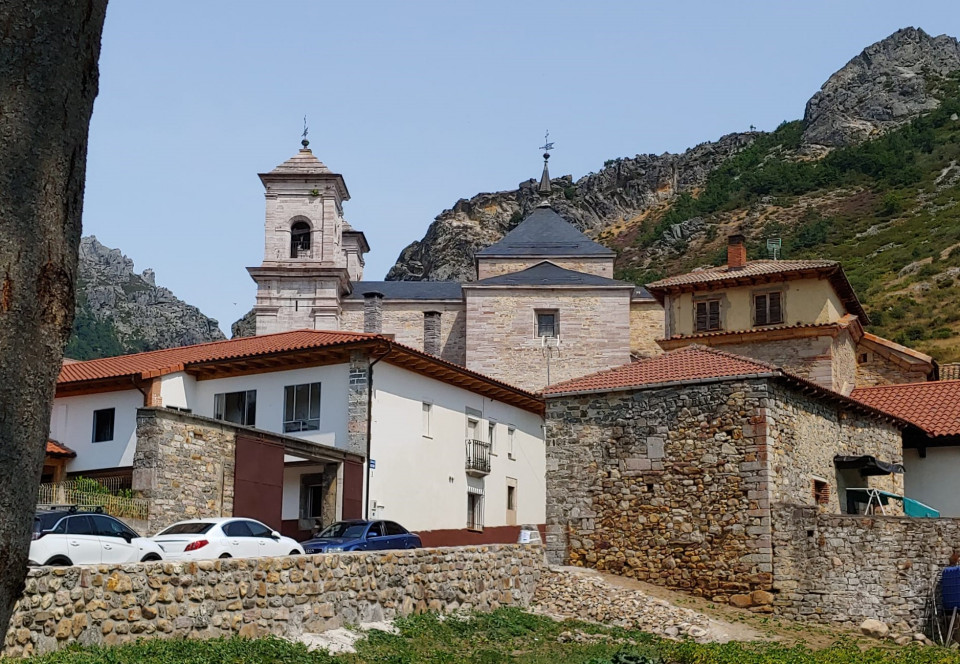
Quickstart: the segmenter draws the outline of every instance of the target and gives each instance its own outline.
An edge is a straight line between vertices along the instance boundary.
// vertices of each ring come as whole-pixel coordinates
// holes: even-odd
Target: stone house
[[[341,518],[385,518],[420,532],[426,544],[515,542],[521,525],[544,523],[542,403],[540,397],[377,335],[301,330],[66,364],[61,369],[51,420],[52,437],[76,455],[65,462],[70,476],[122,479],[150,504],[146,528],[152,532],[182,518],[241,515],[257,518],[291,536],[303,539],[317,522],[326,524]]]
[[[901,461],[901,433],[910,423],[773,365],[699,345],[692,345],[655,357],[551,386],[545,390],[547,475],[546,546],[550,562],[589,566],[722,600],[777,590],[775,537],[784,528],[797,535],[792,525],[777,522],[781,505],[810,507],[816,513],[839,514],[847,509],[846,489],[870,487],[902,494],[903,481],[901,473],[874,474],[876,465],[896,470]],[[838,469],[838,457],[853,457],[861,472]],[[768,606],[773,594],[758,596]]]
[[[261,174],[266,200],[264,258],[262,265],[247,269],[258,286],[255,311],[256,335],[300,329],[347,330],[383,334],[403,344],[533,391],[548,384],[548,364],[552,382],[627,363],[632,355],[644,356],[661,352],[654,342],[662,326],[662,306],[644,289],[613,279],[614,252],[588,238],[544,203],[495,244],[476,253],[476,280],[468,283],[363,281],[364,254],[370,249],[364,236],[343,219],[343,204],[350,197],[342,176],[331,171],[306,146],[296,155],[268,173]]]
[[[864,331],[869,319],[839,263],[826,260],[746,260],[745,238],[737,233],[729,238],[727,264],[666,278],[647,285],[648,291],[665,307],[664,336],[656,342],[665,350],[673,350],[694,343],[717,347],[736,354],[772,363],[838,392],[848,394],[856,387],[880,384],[916,382],[937,379],[937,364],[931,357]]]

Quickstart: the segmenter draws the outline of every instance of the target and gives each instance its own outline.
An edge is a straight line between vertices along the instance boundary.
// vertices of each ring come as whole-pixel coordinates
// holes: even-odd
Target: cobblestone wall
[[[210,638],[235,635],[255,637],[271,634],[287,638],[360,622],[377,621],[426,610],[444,612],[460,609],[492,610],[500,606],[525,606],[530,602],[543,567],[543,550],[538,547],[513,545],[274,558],[213,560],[188,563],[157,562],[113,567],[95,566],[32,569],[28,574],[24,594],[18,602],[6,636],[4,656],[23,656],[51,652],[72,643],[114,645],[142,638]]]
[[[146,532],[152,534],[178,520],[233,515],[235,452],[235,432],[232,426],[208,421],[197,423],[183,420],[176,412],[157,409],[138,410],[137,419],[137,444],[133,463],[132,488],[150,501]]]
[[[777,504],[774,509],[774,579],[775,607],[778,613],[792,619],[855,626],[867,618],[879,619],[902,633],[923,631],[932,589],[942,571],[960,552],[960,519],[925,519],[885,516],[872,517],[818,514],[816,508]]]

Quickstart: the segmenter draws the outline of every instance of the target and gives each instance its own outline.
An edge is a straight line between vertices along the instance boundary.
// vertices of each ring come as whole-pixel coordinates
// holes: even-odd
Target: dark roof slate
[[[549,207],[538,207],[516,227],[496,243],[477,252],[476,257],[501,256],[615,256],[613,251],[591,240],[574,226]]]
[[[361,281],[352,283],[352,292],[347,299],[356,300],[363,300],[364,293],[373,291],[381,293],[388,300],[462,300],[461,283],[451,281]]]
[[[465,286],[586,286],[626,287],[635,288],[634,284],[585,273],[562,268],[548,261],[544,261],[529,268],[519,271],[496,276],[466,284]]]

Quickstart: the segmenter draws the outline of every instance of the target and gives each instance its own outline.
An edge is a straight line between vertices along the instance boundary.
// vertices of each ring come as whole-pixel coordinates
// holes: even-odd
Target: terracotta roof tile
[[[857,388],[850,394],[853,398],[873,407],[913,423],[930,436],[943,436],[960,435],[960,380],[947,380],[906,384],[902,384]]]
[[[837,323],[816,323],[814,324],[778,325],[770,325],[761,327],[738,330],[722,330],[683,335],[677,334],[661,340],[689,340],[705,338],[711,338],[732,335],[745,335],[760,334],[771,331],[807,329],[824,328],[824,329],[837,327]]]
[[[362,333],[298,330],[295,331],[241,338],[114,357],[69,363],[62,366],[58,380],[59,384],[90,380],[128,376],[153,376],[182,370],[186,365],[229,359],[236,359],[278,353],[327,347],[374,339],[376,335]]]
[[[76,452],[54,440],[47,440],[46,445],[46,453],[48,456],[59,457],[69,457],[71,458],[76,457]]]
[[[721,282],[742,277],[784,275],[812,270],[826,269],[839,267],[839,262],[826,260],[754,260],[739,268],[731,268],[727,265],[692,271],[688,273],[662,279],[646,285],[649,290],[685,285],[702,284],[713,282]]]
[[[543,392],[545,396],[564,393],[626,388],[681,381],[771,374],[780,370],[775,366],[704,346],[691,345],[658,356],[552,385]]]

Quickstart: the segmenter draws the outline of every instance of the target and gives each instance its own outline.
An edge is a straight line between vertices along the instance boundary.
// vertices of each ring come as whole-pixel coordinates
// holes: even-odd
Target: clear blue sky
[[[255,287],[244,268],[262,262],[263,191],[256,173],[267,171],[297,152],[304,113],[309,117],[311,148],[329,167],[343,174],[353,198],[345,205],[346,220],[366,234],[371,246],[365,277],[381,280],[405,244],[420,238],[437,213],[479,192],[510,189],[541,170],[539,146],[548,127],[556,144],[550,171],[580,177],[614,157],[679,150],[754,125],[763,130],[802,116],[805,102],[833,72],[868,45],[910,24],[933,34],[960,35],[960,10],[955,0],[760,2],[592,2],[557,0],[549,2],[296,2],[111,0],[104,32],[99,93],[92,119],[83,230],[132,257],[138,271],[153,267],[158,283],[219,321],[224,330],[254,304]]]

